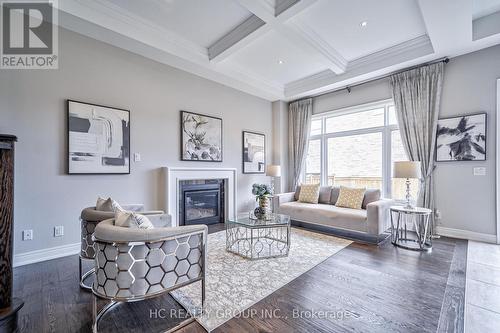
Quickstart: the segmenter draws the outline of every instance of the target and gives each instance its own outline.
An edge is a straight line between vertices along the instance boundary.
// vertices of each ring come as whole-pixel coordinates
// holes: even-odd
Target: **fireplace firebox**
[[[208,179],[206,180],[181,180],[179,184],[179,225],[207,224],[224,223],[225,206],[224,189],[224,179]]]

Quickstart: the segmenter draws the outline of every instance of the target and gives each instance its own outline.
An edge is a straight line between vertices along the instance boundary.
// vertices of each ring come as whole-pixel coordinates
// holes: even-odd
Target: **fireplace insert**
[[[180,181],[179,210],[179,225],[205,224],[224,223],[224,205],[225,201],[224,196],[224,179],[211,179],[209,180],[186,180]]]

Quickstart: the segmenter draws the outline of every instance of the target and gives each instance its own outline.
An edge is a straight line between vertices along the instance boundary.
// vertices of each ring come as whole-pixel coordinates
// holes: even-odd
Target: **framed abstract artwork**
[[[265,172],[266,161],[265,158],[266,154],[265,143],[265,136],[264,134],[246,131],[243,131],[243,173],[248,174],[264,174]]]
[[[68,174],[130,174],[130,111],[101,105],[68,100],[67,104],[68,154]]]
[[[486,113],[474,114],[438,120],[436,144],[436,161],[440,162],[449,161],[486,161],[486,141],[487,117]]]
[[[181,160],[188,161],[222,162],[223,155],[222,136],[222,119],[216,117],[189,112],[185,111],[181,111]]]

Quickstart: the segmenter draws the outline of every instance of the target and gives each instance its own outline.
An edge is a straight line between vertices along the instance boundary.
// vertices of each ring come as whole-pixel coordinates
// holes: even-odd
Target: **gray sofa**
[[[393,200],[381,199],[381,195],[380,190],[374,189],[367,189],[362,205],[362,209],[355,209],[345,208],[334,206],[338,198],[340,187],[324,186],[320,188],[319,204],[303,203],[298,201],[300,187],[294,192],[286,193],[277,195],[274,200],[274,211],[282,214],[289,215],[294,225],[331,233],[341,236],[371,243],[379,243],[388,237],[386,231],[390,226],[390,218],[389,207],[393,204]]]

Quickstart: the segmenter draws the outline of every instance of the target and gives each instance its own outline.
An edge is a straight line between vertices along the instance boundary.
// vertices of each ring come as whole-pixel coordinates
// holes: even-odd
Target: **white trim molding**
[[[37,250],[16,254],[14,255],[13,262],[13,266],[16,267],[25,265],[59,258],[72,255],[79,254],[81,249],[81,243],[73,243],[54,247]]]
[[[497,236],[496,243],[500,245],[500,164],[499,166],[500,158],[500,115],[500,77],[497,81],[497,101],[496,124],[496,230]]]
[[[475,232],[459,229],[449,228],[440,226],[436,226],[436,233],[442,236],[461,239],[465,239],[475,241],[491,243],[496,243],[496,235],[492,234],[487,234]]]
[[[165,209],[166,213],[170,214],[172,219],[172,226],[178,226],[179,186],[179,181],[184,180],[217,179],[225,179],[226,181],[225,187],[226,193],[225,197],[226,203],[226,219],[234,219],[236,216],[237,190],[237,168],[212,168],[208,167],[204,168],[180,167],[163,167],[165,186],[164,185],[165,205]]]

